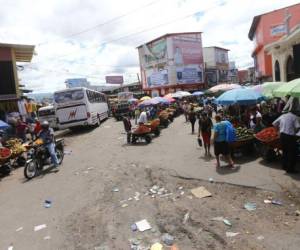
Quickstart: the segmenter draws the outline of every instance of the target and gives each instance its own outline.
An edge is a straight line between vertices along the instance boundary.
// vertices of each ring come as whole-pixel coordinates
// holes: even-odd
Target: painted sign
[[[278,24],[280,25],[272,26],[270,30],[271,34],[271,36],[280,36],[286,34],[287,28],[286,30],[286,25],[284,24]]]
[[[179,67],[176,69],[177,75],[177,82],[180,83],[201,83],[202,81],[202,70],[199,66],[195,65],[196,66],[191,66],[180,68]]]
[[[190,39],[178,37],[174,37],[173,40],[174,59],[175,65],[202,64],[203,59],[202,48],[202,43],[200,38],[198,39]]]
[[[123,76],[119,75],[121,76],[107,76],[105,77],[106,81],[106,83],[111,84],[123,84],[124,82]]]
[[[168,72],[165,68],[165,70],[156,71],[152,72],[148,72],[147,80],[147,84],[149,87],[165,85],[168,84]]]
[[[167,44],[166,39],[161,39],[154,42],[146,44],[142,46],[143,50],[144,58],[144,65],[146,66],[150,64],[154,63],[158,61],[166,58],[167,50]]]

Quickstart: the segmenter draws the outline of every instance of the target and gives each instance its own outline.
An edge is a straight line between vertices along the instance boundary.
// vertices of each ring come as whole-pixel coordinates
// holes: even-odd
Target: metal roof
[[[13,49],[15,53],[15,57],[16,61],[21,62],[30,62],[32,59],[34,52],[35,45],[26,45],[14,44],[0,43],[0,47],[9,48]]]

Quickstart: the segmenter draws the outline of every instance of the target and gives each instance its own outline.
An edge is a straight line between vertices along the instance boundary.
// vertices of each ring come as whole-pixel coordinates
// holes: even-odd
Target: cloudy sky
[[[108,74],[123,74],[127,83],[136,80],[136,74],[139,73],[137,46],[164,34],[174,32],[203,31],[203,46],[221,46],[230,49],[230,59],[236,61],[237,67],[244,68],[252,65],[251,53],[253,45],[247,36],[253,16],[299,2],[294,0],[208,0],[204,1],[196,0],[65,0],[49,0],[45,1],[33,0],[0,0],[0,42],[9,43],[31,44],[36,45],[36,54],[30,64],[26,64],[25,69],[19,73],[23,83],[37,92],[45,92],[65,88],[64,80],[68,78],[86,77],[93,84],[104,84],[104,77]]]

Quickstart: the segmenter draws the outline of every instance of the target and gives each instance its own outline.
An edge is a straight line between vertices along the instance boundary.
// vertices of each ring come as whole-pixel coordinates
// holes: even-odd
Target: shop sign
[[[286,34],[286,25],[284,24],[279,24],[281,25],[272,26],[271,29],[271,36],[278,36]]]

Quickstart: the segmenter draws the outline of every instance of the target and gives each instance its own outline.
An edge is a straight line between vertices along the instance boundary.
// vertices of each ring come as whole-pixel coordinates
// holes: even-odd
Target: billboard
[[[185,84],[188,83],[199,83],[203,82],[203,56],[201,36],[197,36],[176,36],[172,38],[173,50],[174,63],[176,67],[176,82]]]
[[[108,84],[123,84],[124,82],[123,76],[119,75],[120,76],[115,75],[117,76],[107,76],[105,77],[107,85]]]
[[[166,59],[167,55],[167,43],[166,39],[159,39],[159,40],[146,44],[145,44],[142,46],[143,50],[143,65],[146,67],[154,64]]]

